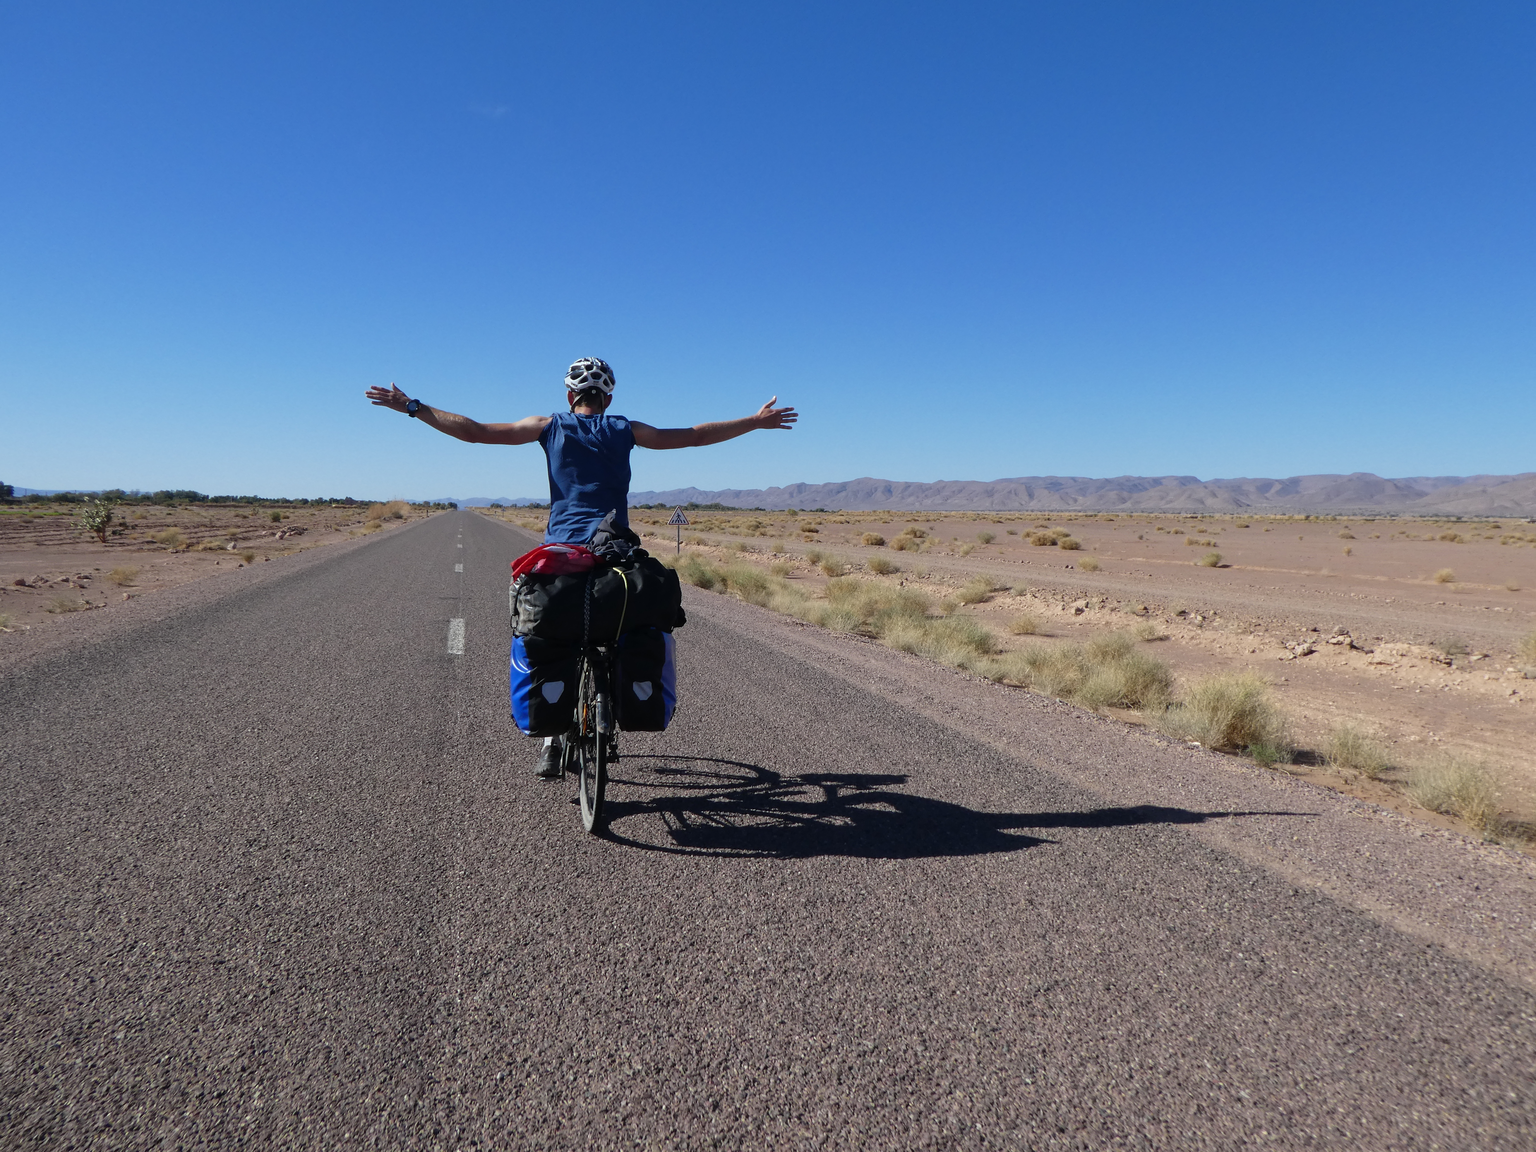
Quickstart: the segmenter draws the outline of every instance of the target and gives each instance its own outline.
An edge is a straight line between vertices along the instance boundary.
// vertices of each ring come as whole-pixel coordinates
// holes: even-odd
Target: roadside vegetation
[[[672,561],[682,580],[828,629],[870,637],[896,650],[926,657],[998,683],[1023,688],[1092,709],[1119,709],[1166,735],[1219,752],[1242,755],[1265,767],[1292,765],[1299,754],[1267,680],[1251,672],[1209,675],[1180,688],[1169,666],[1145,647],[1168,637],[1155,622],[1143,620],[1130,629],[1101,634],[1084,643],[1029,643],[1009,651],[982,621],[956,611],[960,606],[980,604],[1009,589],[988,577],[975,577],[952,596],[938,602],[917,589],[846,574],[852,565],[811,548],[806,558],[829,577],[819,592],[790,581],[791,564],[777,560],[767,569],[745,562],[717,563],[692,552]],[[1536,828],[1502,819],[1491,775],[1480,765],[1445,757],[1417,767],[1394,765],[1383,745],[1363,730],[1345,724],[1331,731],[1323,748],[1310,759],[1347,779],[1355,776],[1394,788],[1425,809],[1455,817],[1485,839],[1526,846],[1536,843]],[[1008,632],[1024,638],[1045,634],[1042,622],[1031,613],[1020,613],[1008,624]],[[1521,646],[1524,657],[1536,662],[1535,632]]]

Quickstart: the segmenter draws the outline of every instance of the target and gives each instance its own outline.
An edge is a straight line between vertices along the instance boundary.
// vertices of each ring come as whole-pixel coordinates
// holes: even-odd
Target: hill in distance
[[[1093,478],[1073,477],[1020,477],[987,482],[971,481],[905,482],[868,478],[825,484],[799,484],[763,489],[700,490],[693,488],[631,493],[630,504],[716,504],[770,510],[795,509],[921,511],[1155,512],[1164,513],[1384,514],[1536,517],[1536,472],[1501,476],[1384,478],[1368,473],[1299,476],[1282,479],[1247,478],[1202,480],[1191,476]]]

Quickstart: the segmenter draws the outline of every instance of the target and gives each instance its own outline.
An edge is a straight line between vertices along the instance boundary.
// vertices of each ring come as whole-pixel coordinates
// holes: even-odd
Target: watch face
[[[422,406],[419,400],[412,399],[408,401],[405,409],[407,413],[414,416],[419,411]]]

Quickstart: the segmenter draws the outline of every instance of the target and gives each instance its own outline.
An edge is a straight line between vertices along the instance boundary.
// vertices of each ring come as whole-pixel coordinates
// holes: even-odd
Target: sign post
[[[681,545],[681,527],[688,525],[689,521],[680,507],[676,507],[673,512],[667,523],[676,527],[677,537],[677,554],[680,555]]]

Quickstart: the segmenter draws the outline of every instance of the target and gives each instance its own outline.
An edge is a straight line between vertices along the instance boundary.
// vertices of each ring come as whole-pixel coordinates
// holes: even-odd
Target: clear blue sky
[[[618,410],[662,426],[747,414],[774,392],[803,411],[801,428],[694,451],[635,454],[636,488],[750,486],[855,478],[984,479],[1031,474],[1252,476],[1363,470],[1395,476],[1536,470],[1536,5],[1401,2],[841,3],[58,3],[0,6],[0,479],[31,487],[175,487],[282,495],[536,495],[545,490],[539,450],[464,446],[362,400],[364,387],[393,380],[430,403],[489,421],[556,409],[564,365],[580,354],[608,358],[620,379]]]

